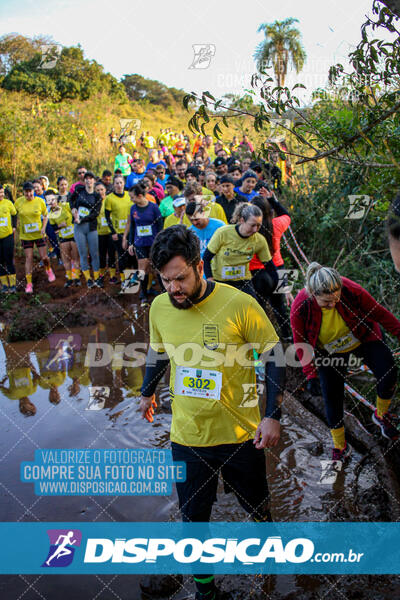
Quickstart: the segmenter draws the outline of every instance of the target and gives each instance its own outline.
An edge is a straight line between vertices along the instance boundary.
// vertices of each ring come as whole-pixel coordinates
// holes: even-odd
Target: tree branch
[[[361,129],[359,133],[355,134],[349,138],[343,143],[335,147],[330,150],[320,153],[312,157],[308,157],[301,160],[298,164],[313,161],[317,161],[327,157],[331,157],[333,154],[337,154],[341,150],[354,143],[354,142],[376,126],[384,121],[400,109],[400,102],[398,102],[389,110],[384,113],[367,126]]]

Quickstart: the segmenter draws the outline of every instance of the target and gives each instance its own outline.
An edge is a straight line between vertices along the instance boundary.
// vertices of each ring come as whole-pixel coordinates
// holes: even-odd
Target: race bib
[[[137,235],[140,237],[152,235],[152,226],[150,225],[146,225],[141,226],[138,226],[137,229]]]
[[[0,218],[0,227],[7,227],[8,225],[8,218],[6,217],[2,217],[4,218]]]
[[[74,227],[72,226],[69,226],[62,228],[60,231],[61,236],[64,237],[68,237],[74,234]]]
[[[40,230],[40,226],[39,223],[28,223],[30,224],[25,224],[24,229],[25,233],[29,233],[36,232]]]
[[[107,219],[105,217],[101,217],[101,225],[102,227],[106,227],[108,226]]]
[[[18,378],[14,380],[14,384],[16,388],[26,387],[29,386],[30,382],[28,378],[26,377],[21,377],[23,378]]]
[[[127,223],[127,219],[120,219],[119,222],[119,227],[120,229],[125,228]]]
[[[245,265],[240,265],[236,266],[230,266],[222,267],[222,278],[225,279],[244,279],[245,275],[245,269],[246,269]]]
[[[83,218],[89,215],[90,214],[90,210],[88,208],[81,206],[78,209],[78,214],[80,218]]]
[[[222,373],[218,371],[190,368],[178,366],[176,368],[174,391],[175,394],[205,399],[218,400],[220,399],[222,384]]]
[[[349,333],[329,343],[324,345],[324,347],[329,354],[345,352],[354,347],[360,341],[352,334],[354,333],[350,332]]]

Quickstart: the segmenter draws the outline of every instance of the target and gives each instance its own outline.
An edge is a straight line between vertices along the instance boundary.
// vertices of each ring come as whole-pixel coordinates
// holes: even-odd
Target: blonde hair
[[[307,267],[306,278],[306,282],[305,287],[309,294],[319,295],[326,294],[331,294],[342,288],[342,281],[341,277],[336,269],[329,267],[321,266],[318,262],[313,262]]]
[[[246,202],[242,202],[236,206],[233,215],[231,219],[231,223],[238,223],[241,218],[242,218],[246,221],[253,216],[257,217],[261,216],[262,218],[262,213],[261,209],[257,206],[253,204]]]

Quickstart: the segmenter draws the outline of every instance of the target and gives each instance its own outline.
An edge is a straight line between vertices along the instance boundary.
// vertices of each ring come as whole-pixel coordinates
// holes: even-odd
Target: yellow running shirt
[[[227,224],[227,220],[226,217],[225,212],[221,205],[211,200],[205,208],[205,212],[206,212],[208,217],[218,219],[222,221]],[[209,215],[207,209],[210,209]]]
[[[251,275],[249,267],[249,263],[255,253],[263,264],[271,260],[270,252],[265,238],[257,232],[246,238],[241,237],[236,230],[236,225],[232,224],[221,227],[214,232],[213,236],[208,245],[209,251],[215,254],[211,264],[214,280],[226,282],[230,281],[251,280]]]
[[[4,197],[0,202],[0,240],[12,234],[12,225],[11,216],[16,215],[16,210],[14,204]]]
[[[187,226],[185,227],[190,227],[191,223],[188,218],[186,214],[185,213],[182,222],[180,221],[180,217],[178,217],[173,213],[168,216],[165,219],[163,228],[165,229],[168,227],[181,224]]]
[[[65,240],[74,238],[74,230],[73,219],[69,204],[67,203],[63,203],[59,205],[61,209],[59,216],[55,216],[53,212],[49,210],[49,220],[52,225],[56,224],[59,228],[62,222],[66,224],[60,228],[57,233],[60,238]]]
[[[322,312],[322,319],[321,326],[317,342],[319,347],[325,348],[330,354],[335,353],[348,352],[359,346],[361,342],[355,337],[335,307],[334,309],[321,308]]]
[[[46,205],[43,199],[35,196],[32,200],[27,200],[24,196],[16,199],[15,206],[18,214],[19,226],[19,234],[21,240],[32,240],[39,239],[43,236],[41,234],[42,224],[41,217],[47,217],[47,210]]]
[[[33,379],[30,367],[16,367],[18,368],[13,368],[6,372],[9,380],[9,388],[1,387],[2,392],[8,399],[20,399],[26,397],[28,397],[36,392],[37,384]]]
[[[158,352],[167,352],[171,364],[170,385],[172,413],[171,441],[188,446],[212,446],[231,443],[241,443],[252,438],[260,421],[258,401],[248,401],[250,390],[255,391],[256,381],[254,368],[253,347],[260,353],[266,352],[275,346],[279,339],[270,321],[258,303],[248,295],[229,286],[217,283],[211,293],[203,300],[188,309],[178,309],[171,304],[168,294],[164,293],[154,299],[150,309],[150,346]]]
[[[106,196],[105,203],[105,209],[111,211],[111,217],[114,228],[116,232],[120,234],[124,233],[127,222],[132,204],[132,202],[128,193],[129,192],[125,192],[122,198],[117,196],[113,193]]]
[[[106,199],[104,199],[102,203],[102,204],[99,215],[97,219],[97,229],[98,235],[106,235],[111,233],[110,229],[107,223],[107,221],[105,217],[105,203]]]

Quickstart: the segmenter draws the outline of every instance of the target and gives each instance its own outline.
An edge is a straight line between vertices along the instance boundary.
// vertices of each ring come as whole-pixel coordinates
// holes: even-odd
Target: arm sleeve
[[[165,356],[165,353],[158,353],[150,347],[147,357],[145,374],[141,390],[142,395],[148,397],[152,396],[155,392],[158,383],[167,370],[169,363],[169,358]]]
[[[78,195],[76,191],[74,190],[73,192],[68,194],[68,201],[70,206],[71,212],[75,207],[75,203]]]
[[[155,216],[154,225],[155,235],[157,235],[163,228],[163,218],[160,211],[158,206],[154,205],[154,212]]]
[[[11,216],[12,229],[13,228],[17,228],[17,217],[16,212],[15,214]]]
[[[277,217],[284,215],[286,215],[290,216],[288,212],[276,198],[274,195],[267,199],[270,205],[272,209],[273,208]]]
[[[314,351],[306,334],[304,319],[300,311],[304,300],[304,295],[301,290],[296,297],[291,307],[290,314],[290,320],[293,336],[295,350],[298,358],[302,366],[302,369],[308,380],[317,377],[317,371],[313,361],[314,355]]]
[[[268,275],[270,275],[274,285],[273,289],[275,289],[278,284],[279,279],[278,272],[272,260],[268,260],[270,261],[263,263],[263,264]]]
[[[101,209],[102,204],[102,200],[99,194],[97,192],[96,195],[96,202],[92,210],[92,215],[95,215],[97,219],[98,215],[99,216]]]
[[[133,245],[134,241],[135,221],[135,220],[132,215],[132,211],[130,211],[129,220],[130,225],[129,229],[128,238],[128,245]]]
[[[211,252],[207,247],[206,249],[203,256],[204,267],[204,271],[206,278],[208,278],[212,277],[211,261],[215,255],[215,254]]]
[[[281,417],[281,408],[286,378],[286,370],[284,365],[284,361],[280,361],[279,358],[284,356],[284,352],[280,340],[273,349],[262,356],[262,360],[265,362],[266,400],[266,406],[265,417],[275,419],[279,421]]]
[[[111,211],[105,208],[105,217],[107,221],[108,226],[109,226],[112,236],[113,235],[116,233],[114,227],[112,223],[111,216]]]

